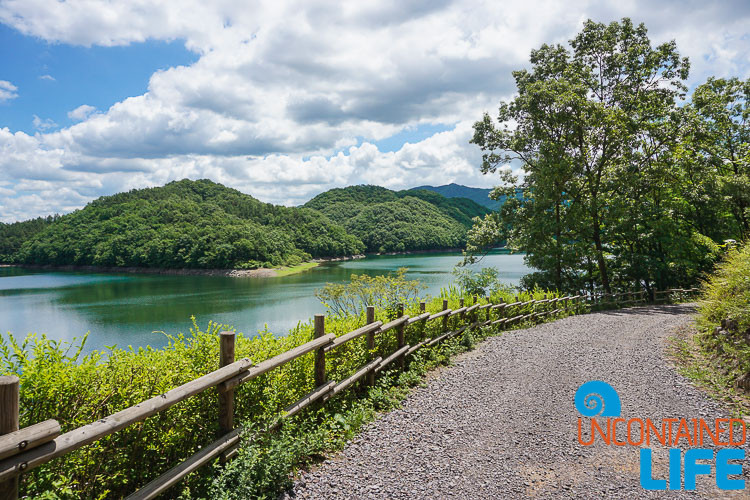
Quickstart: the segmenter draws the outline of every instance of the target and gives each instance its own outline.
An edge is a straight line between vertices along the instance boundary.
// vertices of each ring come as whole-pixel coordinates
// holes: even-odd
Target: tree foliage
[[[122,266],[172,268],[226,268],[293,265],[313,257],[343,256],[359,253],[365,248],[358,239],[320,213],[312,210],[279,206],[263,203],[247,195],[207,180],[194,181],[182,180],[162,187],[137,190],[97,199],[82,209],[58,218],[24,242],[10,260],[28,264]]]
[[[470,296],[489,296],[499,291],[509,292],[512,288],[500,281],[498,269],[491,267],[483,268],[477,271],[465,266],[455,266],[452,272],[455,278],[455,282],[458,286],[463,294]]]
[[[525,195],[508,199],[499,212],[478,221],[470,233],[469,253],[506,239],[510,248],[527,253],[527,263],[538,270],[525,278],[524,284],[568,290],[642,287],[647,290],[691,284],[716,261],[721,240],[742,233],[742,214],[747,212],[747,181],[733,172],[747,172],[746,88],[736,81],[720,83],[713,81],[697,90],[691,106],[681,106],[690,63],[679,55],[674,41],[653,47],[643,24],[636,26],[628,18],[607,25],[588,21],[568,47],[545,45],[531,53],[531,69],[514,72],[519,96],[501,104],[496,122],[487,114],[475,124],[472,142],[483,148],[482,172],[503,173],[503,184],[493,195],[510,194],[519,186]],[[519,161],[525,173],[521,185],[503,166]]]
[[[378,186],[352,186],[330,190],[310,200],[305,206],[318,210],[334,221],[339,223],[363,242],[369,252],[395,252],[417,250],[444,249],[462,247],[466,241],[466,230],[471,227],[473,217],[485,215],[489,211],[484,207],[464,198],[446,198],[440,194],[425,190],[411,190],[395,192]]]
[[[407,268],[401,268],[387,275],[372,276],[351,274],[350,283],[327,283],[323,288],[316,290],[315,295],[331,312],[334,316],[343,317],[349,315],[360,316],[368,305],[386,311],[389,317],[395,316],[397,304],[405,304],[411,306],[418,302],[419,294],[426,286],[417,280],[406,279]]]
[[[59,218],[56,214],[55,216],[41,217],[26,221],[7,224],[0,222],[0,262],[11,262],[23,243],[30,238],[44,229]]]

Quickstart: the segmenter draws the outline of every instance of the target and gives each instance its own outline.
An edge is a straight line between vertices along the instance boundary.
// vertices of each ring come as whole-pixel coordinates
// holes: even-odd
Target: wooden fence
[[[403,370],[406,357],[423,347],[429,347],[469,330],[490,325],[500,328],[537,321],[544,318],[611,307],[619,307],[650,302],[643,291],[612,294],[590,294],[522,301],[491,303],[488,296],[482,305],[474,296],[472,305],[466,307],[462,298],[458,309],[448,309],[448,300],[443,301],[442,310],[434,313],[425,312],[425,302],[420,303],[420,314],[412,317],[403,314],[403,305],[399,306],[397,318],[385,324],[374,320],[374,307],[368,307],[364,326],[340,336],[325,332],[325,315],[315,315],[314,338],[308,342],[257,364],[247,358],[235,360],[235,336],[234,332],[220,332],[220,368],[171,390],[94,422],[62,434],[60,424],[53,419],[18,430],[19,414],[19,378],[14,376],[0,377],[0,500],[17,498],[19,475],[158,413],[190,397],[212,388],[217,388],[221,437],[132,494],[130,499],[149,499],[157,496],[176,484],[187,475],[218,457],[223,461],[230,459],[237,450],[240,440],[240,430],[234,424],[234,390],[240,385],[309,353],[315,352],[314,369],[315,389],[286,408],[269,430],[277,428],[282,422],[315,402],[323,403],[362,379],[369,385],[374,384],[376,374],[394,361]],[[367,347],[370,353],[368,362],[352,375],[340,381],[327,381],[326,354],[352,340],[366,335]],[[440,332],[433,338],[422,338],[412,346],[405,343],[405,329],[412,324],[441,320]],[[375,336],[395,329],[397,344],[396,350],[385,358],[374,356]],[[660,303],[686,299],[699,290],[693,288],[655,291],[653,302]],[[461,326],[453,330],[447,329],[451,317]]]

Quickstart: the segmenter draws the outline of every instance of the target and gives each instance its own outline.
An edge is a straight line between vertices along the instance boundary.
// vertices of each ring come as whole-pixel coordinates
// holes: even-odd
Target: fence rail
[[[374,307],[367,307],[367,324],[340,336],[333,333],[325,334],[325,315],[315,315],[315,332],[313,340],[257,364],[246,358],[234,360],[234,332],[222,332],[220,336],[220,368],[160,395],[91,423],[62,434],[58,421],[50,420],[18,430],[19,381],[17,377],[0,377],[0,498],[16,498],[18,493],[18,476],[23,473],[156,414],[190,397],[215,387],[219,393],[219,429],[223,433],[219,438],[143,487],[128,498],[147,499],[154,498],[179,482],[182,478],[218,457],[227,460],[240,443],[240,429],[234,427],[234,389],[240,385],[311,352],[315,352],[314,371],[316,388],[287,407],[269,429],[277,428],[283,420],[296,414],[317,401],[324,403],[366,376],[368,385],[374,383],[376,373],[395,361],[403,370],[405,358],[423,347],[429,347],[469,330],[489,325],[507,326],[546,317],[613,306],[647,302],[647,295],[640,291],[609,294],[588,294],[523,301],[492,303],[487,296],[483,305],[474,296],[472,306],[465,306],[462,298],[458,309],[450,310],[446,299],[440,312],[425,312],[425,302],[420,303],[420,314],[413,317],[403,314],[403,304],[398,308],[398,317],[386,324],[374,320]],[[326,380],[326,354],[332,350],[365,335],[369,352],[373,353],[375,337],[391,330],[396,330],[397,349],[386,357],[370,357],[367,363],[350,376],[337,382]],[[440,333],[432,338],[423,338],[412,346],[405,343],[405,328],[419,322],[423,324],[437,319],[442,319]],[[697,292],[697,288],[654,291],[653,303],[663,303],[675,299],[682,300]],[[453,330],[448,330],[449,318],[457,317],[457,323],[466,323]],[[478,316],[483,309],[487,315],[482,321]],[[501,317],[492,319],[493,312]]]

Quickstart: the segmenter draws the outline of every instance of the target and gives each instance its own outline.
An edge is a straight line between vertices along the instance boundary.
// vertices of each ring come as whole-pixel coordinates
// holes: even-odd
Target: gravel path
[[[369,425],[344,451],[313,470],[302,474],[286,498],[564,498],[594,498],[705,497],[746,498],[745,492],[730,495],[715,488],[713,477],[698,476],[698,492],[647,492],[639,486],[639,450],[633,446],[579,445],[577,438],[577,413],[573,404],[575,391],[583,382],[595,379],[604,380],[616,388],[622,402],[622,416],[658,419],[674,417],[714,419],[727,416],[727,412],[696,389],[664,360],[665,341],[676,328],[690,323],[693,310],[690,305],[639,308],[577,316],[488,339],[410,395],[400,409],[391,412]],[[658,444],[654,448],[654,477],[666,478],[668,451]],[[745,464],[746,481],[750,489],[750,478]]]

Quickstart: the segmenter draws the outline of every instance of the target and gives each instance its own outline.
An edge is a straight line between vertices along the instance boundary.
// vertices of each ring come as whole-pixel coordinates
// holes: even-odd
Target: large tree
[[[495,172],[506,164],[520,162],[524,172],[523,184],[525,196],[510,203],[498,218],[484,222],[498,228],[511,246],[526,252],[529,264],[541,271],[534,276],[537,283],[560,288],[577,288],[598,283],[608,293],[612,287],[611,267],[621,265],[613,256],[612,246],[622,238],[614,229],[615,224],[653,201],[643,199],[644,178],[664,176],[664,158],[675,146],[677,136],[674,122],[678,99],[684,96],[689,62],[680,56],[673,41],[653,47],[643,24],[636,26],[628,18],[608,25],[587,21],[582,30],[570,43],[570,48],[559,45],[544,45],[531,53],[531,69],[513,72],[519,94],[510,101],[501,103],[497,123],[487,114],[474,125],[475,133],[472,141],[483,149],[482,172]],[[639,239],[632,231],[626,237]],[[481,228],[472,234],[482,234]]]
[[[693,161],[697,163],[706,163],[716,175],[721,194],[728,205],[737,225],[737,231],[742,239],[750,238],[750,79],[743,81],[736,78],[725,79],[719,78],[709,78],[706,83],[696,88],[687,113],[693,112],[696,118],[694,132],[687,142],[686,149],[693,153]]]

